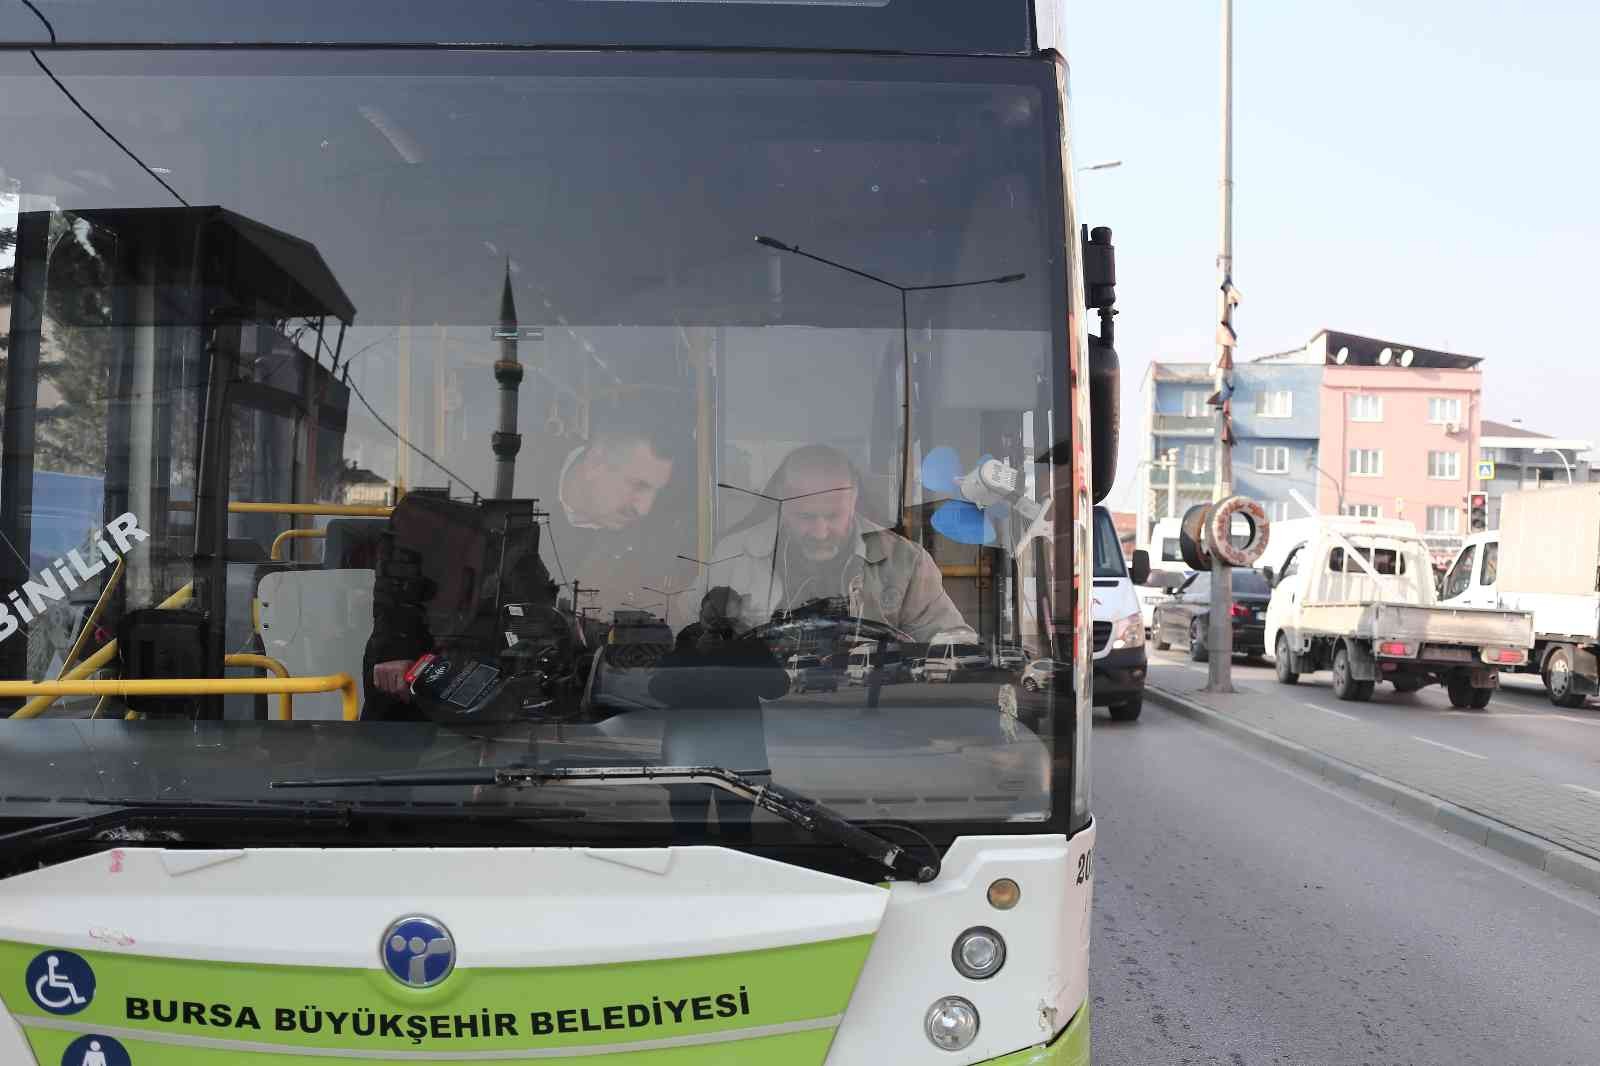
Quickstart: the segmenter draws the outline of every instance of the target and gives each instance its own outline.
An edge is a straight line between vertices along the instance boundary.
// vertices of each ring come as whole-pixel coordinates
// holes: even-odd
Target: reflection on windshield
[[[323,751],[371,768],[588,758],[766,771],[855,815],[978,820],[1046,817],[1053,685],[1031,712],[1006,697],[1023,662],[1056,655],[1050,599],[1069,516],[1051,507],[1064,469],[1034,461],[1054,449],[1064,284],[1049,232],[1052,138],[1037,72],[979,62],[945,64],[939,81],[919,80],[915,63],[636,57],[631,70],[574,57],[362,56],[316,58],[82,57],[78,93],[194,206],[178,206],[23,65],[1,67],[12,132],[0,161],[0,335],[7,341],[6,398],[0,513],[13,632],[0,642],[6,678],[356,678],[363,724]],[[236,795],[328,757],[293,743],[238,750],[216,781],[182,770],[196,751],[162,716],[324,722],[343,716],[338,692],[169,694],[132,703],[84,685],[84,692],[11,701],[18,719],[99,719],[72,743],[166,747],[145,766],[84,789]],[[691,785],[616,796],[618,816],[751,833],[750,804]],[[145,539],[120,546],[106,523],[130,515]],[[37,722],[40,756],[67,738]],[[585,809],[606,809],[603,788],[581,798]]]

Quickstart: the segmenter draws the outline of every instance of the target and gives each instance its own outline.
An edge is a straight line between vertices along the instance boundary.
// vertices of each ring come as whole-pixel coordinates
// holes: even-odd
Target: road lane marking
[[[1600,726],[1600,721],[1587,719],[1569,715],[1557,714],[1549,714],[1542,717],[1550,717],[1585,725],[1592,726]]]
[[[1600,798],[1600,790],[1598,790],[1581,785],[1568,783],[1564,786],[1578,791]]]
[[[1304,701],[1299,701],[1302,706],[1328,714],[1352,721],[1362,721],[1359,717],[1354,715],[1324,707]]]
[[[1412,739],[1446,750],[1469,757],[1482,760],[1486,758],[1486,756],[1455,747],[1422,737],[1413,735]]]

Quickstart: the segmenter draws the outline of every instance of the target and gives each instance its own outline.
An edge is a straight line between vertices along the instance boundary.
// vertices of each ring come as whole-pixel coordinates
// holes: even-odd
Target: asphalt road
[[[1097,1066],[1195,1063],[1230,1066],[1403,1064],[1590,1065],[1600,1062],[1600,902],[1482,849],[1370,804],[1148,703],[1138,723],[1118,724],[1098,716],[1093,737],[1093,797],[1098,829],[1091,971],[1094,1059]]]
[[[1314,712],[1360,721],[1395,733],[1396,744],[1430,744],[1512,767],[1564,786],[1600,794],[1600,705],[1568,710],[1551,705],[1536,675],[1503,675],[1502,686],[1485,710],[1457,710],[1451,706],[1442,686],[1431,686],[1413,694],[1398,694],[1390,684],[1380,684],[1371,703],[1344,702],[1334,697],[1328,672],[1303,675],[1296,686],[1280,686],[1270,663],[1234,660],[1234,682],[1262,694],[1276,695]],[[1151,663],[1205,672],[1206,664],[1190,663],[1181,651],[1159,652],[1150,651]]]

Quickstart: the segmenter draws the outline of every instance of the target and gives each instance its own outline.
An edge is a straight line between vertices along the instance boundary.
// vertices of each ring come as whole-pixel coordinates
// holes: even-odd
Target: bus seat
[[[295,569],[265,573],[258,589],[260,632],[265,654],[283,662],[293,676],[320,676],[344,672],[357,679],[362,678],[364,649],[372,628],[374,569]],[[295,696],[294,711],[295,720],[342,720],[342,706],[338,692]]]
[[[376,569],[380,539],[388,526],[388,520],[381,518],[334,518],[327,523],[323,554],[323,566],[328,569]]]

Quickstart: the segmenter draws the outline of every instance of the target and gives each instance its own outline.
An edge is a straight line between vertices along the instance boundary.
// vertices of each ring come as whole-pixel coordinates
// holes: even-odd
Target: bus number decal
[[[1093,878],[1093,848],[1082,853],[1078,858],[1076,884],[1081,885]]]

